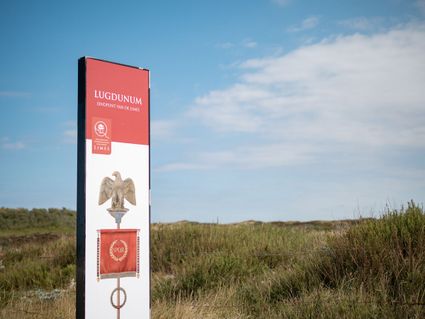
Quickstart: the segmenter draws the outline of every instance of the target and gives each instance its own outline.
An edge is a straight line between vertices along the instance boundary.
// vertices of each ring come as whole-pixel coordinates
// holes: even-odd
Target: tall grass
[[[177,300],[182,297],[191,297],[198,296],[209,290],[231,285],[238,285],[254,277],[259,276],[269,271],[280,267],[289,266],[297,262],[300,257],[295,252],[306,249],[314,242],[320,243],[318,232],[295,227],[285,227],[259,223],[251,225],[207,225],[186,223],[168,226],[158,225],[152,235],[152,269],[159,279],[153,291],[153,296],[158,299]]]
[[[38,289],[51,290],[57,288],[63,288],[69,286],[75,275],[75,242],[72,237],[66,236],[46,242],[27,243],[18,247],[12,246],[3,248],[1,261],[2,269],[0,272],[0,308],[8,303],[13,294],[20,294],[32,289]]]
[[[8,208],[0,207],[0,237],[11,236],[16,236],[16,235],[32,233],[39,231],[46,232],[73,232],[76,224],[76,215],[75,211],[72,211],[65,208],[59,209],[54,208],[44,209],[37,209],[35,208],[30,210],[23,208]]]
[[[288,269],[282,269],[265,274],[262,278],[247,282],[238,289],[239,304],[250,317],[257,318],[337,318],[341,315],[345,318],[370,318],[374,317],[391,318],[425,318],[425,216],[422,208],[411,202],[407,209],[388,211],[382,218],[375,220],[366,220],[350,228],[340,235],[328,237],[327,245]]]
[[[323,284],[331,288],[343,287],[349,283],[350,287],[362,288],[376,295],[382,295],[385,301],[396,303],[425,303],[425,217],[423,209],[411,202],[406,209],[388,211],[380,220],[370,220],[348,230],[344,236],[331,240],[327,251],[321,257],[320,261],[315,268]]]
[[[355,221],[292,223],[267,223],[253,222],[230,225],[183,223],[153,225],[151,234],[153,318],[329,318],[425,318],[425,215],[423,209],[412,202],[404,209],[387,211],[381,218]],[[63,318],[73,318],[72,305],[74,290],[68,288],[73,278],[75,270],[75,237],[39,233],[35,235],[21,236],[18,245],[3,235],[4,244],[0,256],[4,269],[0,269],[0,318],[14,317],[12,313],[25,312],[21,318],[40,318],[51,316]],[[46,305],[39,292],[57,291],[51,289],[60,289],[61,295],[50,303],[54,309],[44,312],[38,308]]]

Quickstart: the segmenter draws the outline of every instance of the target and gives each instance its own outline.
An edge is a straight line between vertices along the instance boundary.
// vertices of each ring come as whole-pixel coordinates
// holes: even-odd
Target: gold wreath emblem
[[[128,253],[128,247],[127,243],[123,240],[119,240],[124,246],[124,252],[122,256],[121,257],[117,257],[114,252],[114,247],[118,240],[114,240],[110,246],[109,250],[110,256],[114,261],[120,262],[124,259],[125,259]]]

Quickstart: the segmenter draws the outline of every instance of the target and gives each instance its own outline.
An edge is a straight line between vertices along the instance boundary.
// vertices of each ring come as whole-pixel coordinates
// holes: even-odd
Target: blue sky
[[[77,59],[82,56],[90,56],[151,69],[152,155],[152,221],[190,220],[230,222],[244,220],[300,220],[354,218],[382,213],[386,205],[397,208],[411,199],[423,203],[425,193],[425,0],[328,1],[274,0],[252,1],[3,1],[0,5],[0,32],[2,43],[0,54],[0,171],[0,207],[76,207],[76,155]]]

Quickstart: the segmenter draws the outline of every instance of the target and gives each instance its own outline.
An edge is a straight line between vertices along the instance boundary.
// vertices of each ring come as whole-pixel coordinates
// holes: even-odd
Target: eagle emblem
[[[115,181],[108,177],[104,177],[101,184],[100,188],[99,199],[99,205],[101,205],[107,201],[107,200],[111,199],[111,208],[107,208],[109,212],[125,212],[129,210],[124,207],[124,199],[136,206],[135,190],[135,186],[133,180],[129,177],[122,181],[121,174],[116,171],[112,173],[112,176],[115,176]]]

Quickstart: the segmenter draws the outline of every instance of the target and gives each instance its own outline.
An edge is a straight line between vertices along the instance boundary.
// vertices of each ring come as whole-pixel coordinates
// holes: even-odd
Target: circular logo
[[[114,240],[111,244],[109,250],[110,257],[115,261],[120,262],[126,258],[128,253],[128,247],[127,243],[123,240]]]
[[[108,129],[106,123],[103,121],[97,121],[94,126],[95,131],[96,135],[97,135],[101,137],[107,137],[107,133]]]

